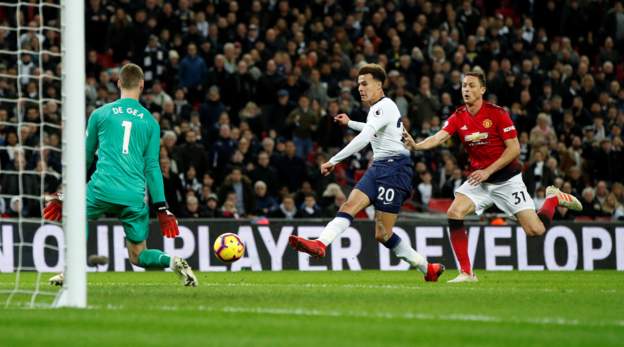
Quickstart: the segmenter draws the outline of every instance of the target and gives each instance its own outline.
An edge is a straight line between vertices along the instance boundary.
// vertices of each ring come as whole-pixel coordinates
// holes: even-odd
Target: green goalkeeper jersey
[[[142,106],[137,100],[130,98],[123,98],[96,109],[88,119],[86,139],[86,164],[88,169],[93,162],[95,152],[98,151],[98,159],[95,171],[88,184],[88,194],[96,198],[108,202],[128,206],[139,206],[144,204],[147,187],[154,203],[165,202],[162,173],[159,164],[160,142],[160,127],[149,111]]]

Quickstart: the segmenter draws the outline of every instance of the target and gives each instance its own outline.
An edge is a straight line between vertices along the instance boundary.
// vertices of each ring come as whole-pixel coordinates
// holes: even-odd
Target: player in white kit
[[[404,260],[425,274],[425,281],[436,281],[444,270],[444,266],[437,263],[428,263],[425,257],[416,252],[408,242],[392,232],[402,203],[410,196],[413,171],[409,152],[402,142],[403,126],[400,113],[395,103],[384,95],[383,87],[386,77],[384,69],[378,64],[366,64],[358,71],[358,88],[362,101],[370,106],[366,123],[351,121],[345,113],[335,117],[336,121],[360,132],[349,144],[327,162],[321,165],[321,173],[326,176],[334,169],[336,164],[361,150],[370,143],[373,150],[373,163],[355,187],[333,220],[328,223],[317,240],[308,240],[294,235],[289,238],[290,247],[317,257],[323,257],[327,246],[348,228],[357,213],[372,203],[375,208],[375,239],[393,251],[397,257]]]

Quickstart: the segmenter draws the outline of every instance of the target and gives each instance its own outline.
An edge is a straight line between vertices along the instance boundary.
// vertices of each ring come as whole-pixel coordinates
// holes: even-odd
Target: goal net
[[[68,7],[62,0],[0,1],[0,214],[0,297],[6,306],[43,307],[56,306],[86,307],[85,239],[84,158],[84,8],[81,1],[68,1]],[[62,190],[65,196],[62,224],[44,221],[41,212],[45,205],[45,197]],[[61,272],[65,272],[65,283],[61,289],[49,286],[47,278]]]

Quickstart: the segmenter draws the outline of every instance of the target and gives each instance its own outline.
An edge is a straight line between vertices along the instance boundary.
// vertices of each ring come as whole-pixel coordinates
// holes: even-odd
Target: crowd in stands
[[[368,110],[360,103],[355,82],[358,69],[363,63],[380,63],[387,71],[386,95],[395,101],[411,134],[420,139],[435,133],[462,102],[460,93],[462,73],[480,68],[487,77],[486,99],[507,109],[518,129],[525,182],[538,207],[544,199],[545,187],[552,184],[580,198],[586,209],[576,214],[559,207],[554,219],[596,218],[624,219],[624,158],[622,129],[624,118],[624,7],[621,1],[592,0],[498,1],[485,0],[441,1],[407,0],[400,1],[330,0],[302,1],[268,0],[213,1],[197,0],[90,0],[86,2],[86,92],[88,112],[118,98],[117,73],[123,62],[135,62],[145,70],[145,89],[141,100],[159,122],[162,130],[161,164],[167,200],[177,217],[237,218],[259,216],[286,218],[332,217],[372,159],[370,147],[340,164],[331,176],[321,176],[318,166],[353,138],[354,132],[334,122],[333,116],[346,112],[353,120],[364,121]],[[0,30],[0,47],[21,52],[17,55],[0,55],[0,99],[28,98],[17,103],[3,102],[0,108],[0,163],[2,170],[28,170],[20,182],[16,174],[4,173],[0,181],[4,215],[40,216],[39,202],[29,204],[9,195],[57,191],[60,169],[60,114],[60,81],[45,76],[60,75],[60,35],[54,31]],[[405,208],[426,212],[432,199],[452,198],[454,190],[466,179],[467,157],[456,137],[445,146],[431,151],[414,153],[414,192]],[[17,14],[6,8],[0,9],[0,26],[16,26],[16,15],[25,26],[36,28],[41,21],[58,28],[58,14],[53,9],[22,6]],[[46,49],[42,54],[27,53]],[[18,127],[10,123],[27,122]]]

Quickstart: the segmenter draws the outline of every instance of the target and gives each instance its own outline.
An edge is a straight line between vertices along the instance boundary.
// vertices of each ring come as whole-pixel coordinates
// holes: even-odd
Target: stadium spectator
[[[123,7],[116,7],[114,13],[114,14],[108,27],[106,37],[106,46],[108,50],[108,53],[112,55],[112,61],[115,63],[119,63],[126,59],[130,58],[134,49],[135,42],[131,39],[134,35],[135,26],[133,26],[131,16],[127,14]]]
[[[228,194],[228,196],[223,204],[220,209],[220,216],[224,218],[240,219],[240,216],[237,211],[236,206],[236,199],[233,192],[232,194]]]
[[[184,194],[192,193],[197,196],[201,191],[202,186],[197,176],[197,172],[194,166],[190,164],[185,172],[179,174],[180,179],[183,191],[186,193]]]
[[[234,193],[234,201],[237,214],[241,216],[249,215],[253,214],[255,201],[253,189],[250,179],[242,174],[242,169],[236,166],[225,179],[222,185],[220,186],[218,194],[224,203],[231,197],[231,193]]]
[[[602,214],[600,202],[596,199],[595,194],[595,189],[591,187],[586,187],[582,192],[582,201],[584,208],[582,212],[578,215],[593,218],[603,215]]]
[[[285,129],[283,124],[295,107],[294,103],[290,100],[290,93],[285,89],[281,89],[277,91],[277,103],[273,105],[265,107],[266,110],[263,116],[263,124],[265,130],[274,129],[279,133],[284,133]]]
[[[310,98],[306,95],[300,95],[298,103],[298,107],[293,110],[288,116],[286,120],[287,128],[292,129],[292,136],[296,149],[296,156],[305,160],[307,154],[312,150],[312,135],[316,130],[318,123],[318,114],[312,110],[310,103]]]
[[[259,180],[254,183],[255,203],[255,209],[253,213],[254,215],[263,216],[268,216],[270,212],[276,209],[278,205],[276,200],[272,196],[268,194],[268,190],[267,185],[264,181]]]
[[[207,198],[205,205],[203,208],[203,217],[208,218],[217,218],[222,217],[222,216],[218,208],[218,198],[216,194],[210,194]]]
[[[222,103],[220,93],[219,87],[212,85],[208,90],[205,100],[200,107],[200,119],[201,123],[205,125],[205,130],[203,134],[206,139],[210,131],[206,130],[213,127],[217,122],[220,116],[225,110],[225,105]]]
[[[295,201],[292,195],[288,194],[283,197],[281,202],[278,207],[269,213],[269,217],[288,219],[293,220],[297,213],[297,209],[295,205]]]
[[[208,160],[208,168],[214,172],[218,181],[222,181],[225,167],[229,161],[235,149],[236,143],[231,137],[231,130],[229,124],[223,124],[219,126],[218,136],[219,136],[213,144],[210,150]]]
[[[544,159],[544,153],[538,150],[534,152],[533,160],[529,164],[528,168],[523,172],[523,178],[527,187],[527,191],[532,194],[540,187],[545,187],[552,184],[554,181],[555,174],[552,170],[551,165],[547,165],[547,163]]]
[[[284,154],[277,159],[275,165],[279,179],[278,187],[287,187],[289,192],[296,192],[298,189],[306,178],[306,169],[305,171],[306,164],[304,160],[296,155],[296,147],[293,141],[286,141]]]
[[[420,124],[424,121],[430,121],[436,115],[440,108],[440,103],[437,95],[432,94],[430,80],[428,76],[423,76],[420,81],[420,86],[417,93],[414,98],[414,109],[412,113],[416,118],[411,119],[413,124]]]
[[[206,63],[202,57],[197,54],[197,47],[194,43],[190,43],[187,47],[187,54],[180,63],[179,74],[180,87],[187,93],[191,102],[195,102],[199,100],[201,94],[203,89],[203,84],[206,79],[207,71]]]
[[[181,218],[196,218],[203,217],[202,213],[200,213],[200,210],[199,201],[195,195],[190,194],[186,196],[186,202],[185,207],[182,211],[180,215]]]
[[[151,34],[149,37],[147,45],[142,53],[143,57],[143,63],[142,63],[145,75],[145,87],[149,88],[161,78],[166,68],[167,60],[167,53],[160,43],[157,35]]]
[[[426,209],[434,193],[434,187],[432,183],[432,177],[431,173],[427,171],[420,175],[421,181],[416,188],[418,188],[419,202],[423,207],[423,209]]]
[[[160,164],[163,175],[164,190],[166,199],[168,199],[170,209],[172,213],[179,214],[180,210],[180,203],[181,199],[184,195],[184,189],[179,177],[172,171],[171,166],[171,162],[169,158],[165,157],[164,158],[160,157]]]
[[[321,218],[321,211],[319,206],[317,205],[315,195],[312,193],[306,193],[303,202],[298,209],[297,218]]]
[[[624,203],[624,186],[622,183],[618,182],[617,182],[613,184],[611,188],[611,191],[615,196],[619,203]]]
[[[6,218],[17,218],[21,215],[28,215],[27,211],[24,210],[22,206],[22,201],[20,197],[18,196],[13,196],[10,200],[9,206],[5,213],[3,213],[3,217]]]
[[[253,182],[263,181],[267,185],[268,191],[272,195],[277,192],[277,178],[278,176],[275,170],[270,164],[270,159],[269,154],[265,151],[261,151],[257,156],[257,165],[254,166],[253,170],[250,171],[250,177]]]
[[[151,89],[150,95],[152,99],[152,103],[162,109],[166,102],[172,102],[173,100],[169,94],[162,89],[162,83],[158,80],[154,80]]]
[[[174,99],[173,101],[175,112],[181,121],[187,121],[190,119],[190,115],[192,110],[192,108],[187,99],[185,90],[180,88],[175,91],[174,95]]]
[[[547,145],[558,140],[556,134],[551,126],[551,121],[549,116],[545,113],[540,113],[537,117],[537,122],[536,126],[531,129],[530,134],[530,143],[532,147],[537,146],[543,145]]]
[[[446,180],[441,188],[441,192],[440,197],[445,198],[453,198],[456,190],[464,181],[461,170],[459,168],[455,167],[452,172],[450,177]]]
[[[173,154],[180,172],[187,172],[191,166],[195,168],[197,175],[195,176],[201,176],[205,172],[206,166],[206,151],[203,145],[197,142],[197,133],[193,130],[188,130],[185,135],[185,143],[178,146],[176,151]]]
[[[335,98],[330,98],[328,102],[327,112],[322,115],[318,123],[316,138],[320,146],[327,150],[331,149],[336,150],[342,146],[345,129],[336,122],[335,118],[340,112],[340,106],[338,100]]]

